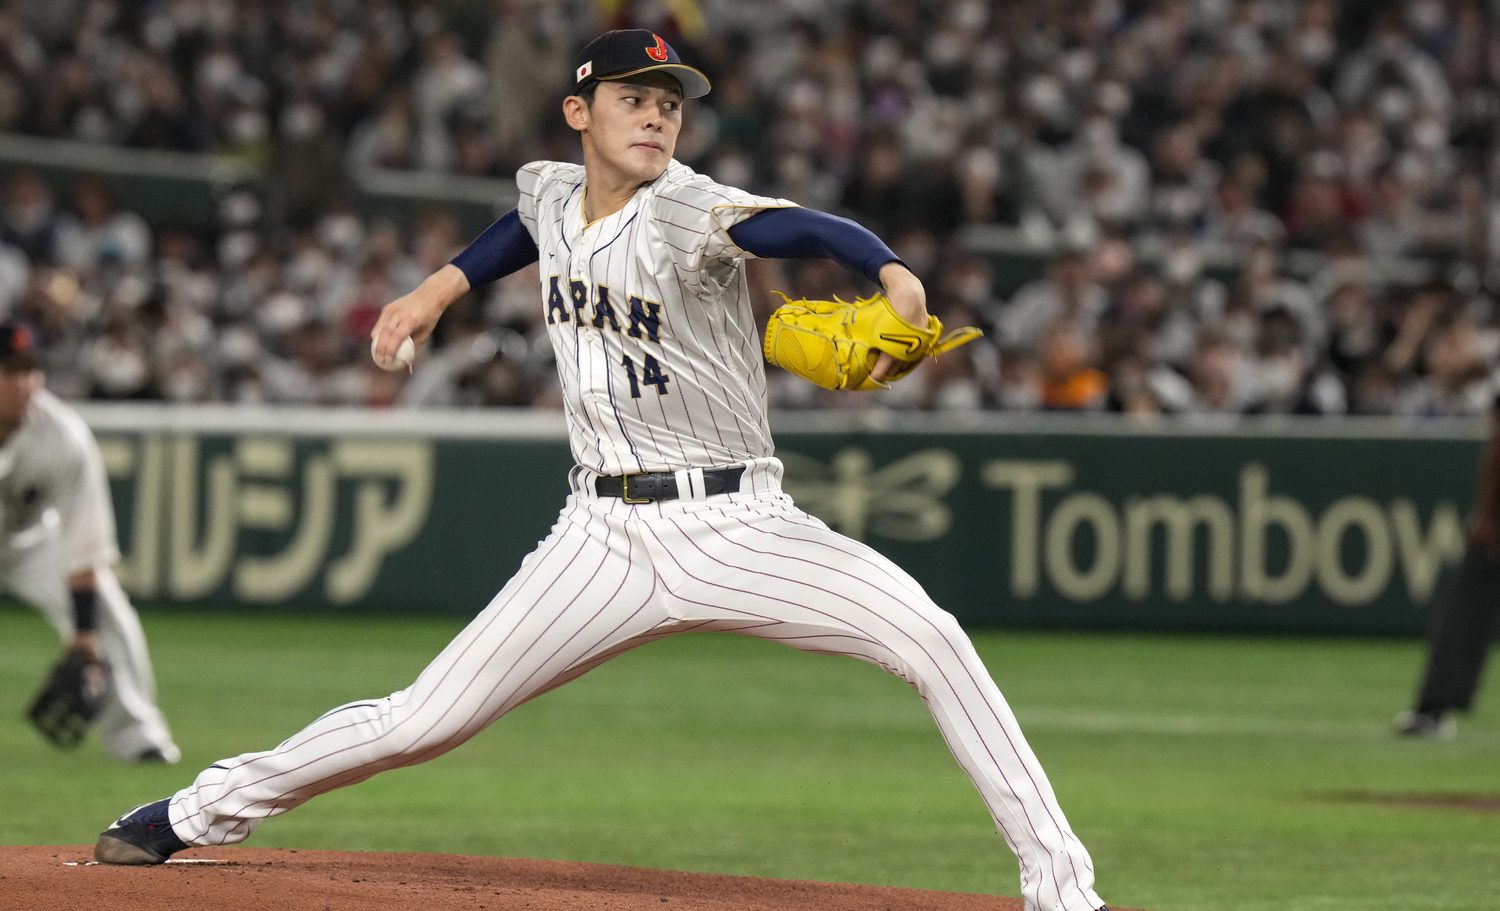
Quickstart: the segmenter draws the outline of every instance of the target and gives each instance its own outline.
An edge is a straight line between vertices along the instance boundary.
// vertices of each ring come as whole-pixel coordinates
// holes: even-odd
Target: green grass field
[[[874,668],[724,636],[691,636],[649,646],[521,709],[450,755],[324,797],[263,827],[253,841],[259,847],[430,851],[571,859],[679,869],[1016,895],[1015,863],[911,690]],[[1101,893],[1114,904],[1163,911],[1491,911],[1500,849],[1500,812],[1392,806],[1377,799],[1402,794],[1500,795],[1500,709],[1493,694],[1450,744],[1397,742],[1387,725],[1411,692],[1421,655],[1416,641],[1296,640],[986,632],[976,643],[1035,746],[1075,827],[1093,852]],[[22,722],[23,707],[56,649],[49,629],[30,612],[0,607],[0,782],[0,844],[83,844],[130,804],[167,795],[216,758],[270,747],[330,706],[403,687],[459,627],[455,620],[312,618],[233,612],[148,612],[145,617],[166,708],[186,757],[179,768],[137,767],[108,762],[93,741],[72,755],[49,750]]]

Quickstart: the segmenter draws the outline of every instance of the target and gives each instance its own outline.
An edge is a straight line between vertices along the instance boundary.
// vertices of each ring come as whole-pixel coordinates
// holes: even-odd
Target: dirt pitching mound
[[[408,911],[645,911],[944,911],[1022,911],[1019,899],[907,889],[676,872],[583,863],[435,854],[234,849],[196,849],[160,867],[130,868],[92,864],[92,847],[0,847],[0,911],[186,911],[256,909],[283,911],[358,911],[387,908]]]

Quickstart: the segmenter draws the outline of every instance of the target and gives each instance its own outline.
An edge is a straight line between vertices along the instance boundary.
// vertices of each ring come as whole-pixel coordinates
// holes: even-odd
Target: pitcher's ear
[[[589,106],[584,99],[576,95],[571,95],[563,100],[563,110],[565,122],[574,130],[581,132],[587,128],[591,112]]]

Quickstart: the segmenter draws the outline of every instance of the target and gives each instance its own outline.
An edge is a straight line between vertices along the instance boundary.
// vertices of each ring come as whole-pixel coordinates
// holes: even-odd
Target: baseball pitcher
[[[620,30],[598,37],[579,54],[562,115],[581,139],[583,165],[537,161],[519,169],[520,202],[452,262],[384,309],[373,332],[373,356],[383,365],[400,365],[408,337],[420,348],[446,307],[477,286],[539,261],[539,299],[561,379],[573,458],[569,495],[554,527],[482,613],[404,691],[334,709],[274,749],[220,760],[175,795],[129,812],[99,836],[95,856],[106,863],[155,864],[184,847],[239,843],[263,821],[326,791],[444,754],[515,707],[639,645],[685,631],[721,631],[772,639],[803,650],[856,657],[901,676],[920,692],[954,755],[973,781],[1020,865],[1021,890],[1031,911],[1099,911],[1090,856],[1070,827],[1009,708],[956,621],[890,560],[800,511],[784,493],[767,421],[765,359],[832,389],[879,389],[923,359],[974,337],[971,329],[949,334],[926,311],[922,284],[878,238],[853,222],[718,184],[672,159],[686,100],[707,94],[710,81],[648,30]],[[884,293],[857,301],[788,301],[760,334],[753,317],[743,264],[750,257],[831,257],[880,286]]]

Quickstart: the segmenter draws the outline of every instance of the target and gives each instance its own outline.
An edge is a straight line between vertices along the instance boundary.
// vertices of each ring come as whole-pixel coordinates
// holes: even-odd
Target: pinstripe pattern
[[[1078,883],[1079,869],[1072,852],[1088,857],[1066,826],[1054,796],[1004,700],[953,619],[930,602],[904,573],[878,554],[810,524],[796,524],[765,510],[724,509],[708,521],[709,534],[675,520],[651,525],[650,531],[663,559],[657,564],[669,595],[693,604],[699,613],[726,599],[812,638],[818,650],[852,655],[895,672],[922,694],[955,756],[979,789],[1007,842],[1019,849],[1026,879],[1051,880],[1058,901],[1066,882]],[[826,647],[829,634],[853,639],[837,648]]]
[[[772,457],[760,348],[742,265],[725,227],[758,208],[788,204],[720,186],[675,163],[619,211],[590,225],[583,224],[579,166],[537,162],[518,173],[521,219],[539,245],[548,331],[557,357],[576,467],[568,474],[572,492],[549,536],[524,560],[518,573],[408,688],[379,700],[350,703],[325,714],[273,750],[225,759],[201,773],[171,804],[172,827],[184,841],[202,846],[239,842],[260,823],[317,795],[448,751],[512,709],[643,643],[697,629],[761,637],[809,652],[857,657],[904,679],[921,695],[958,764],[970,777],[1019,863],[1027,911],[1094,911],[1104,904],[1093,891],[1093,869],[1011,711],[956,621],[930,600],[915,580],[871,548],[833,532],[781,494],[782,464]],[[674,470],[682,499],[638,505],[595,496],[596,478],[641,470]],[[739,492],[705,496],[703,468],[744,465]],[[637,302],[636,323],[628,323],[632,298],[653,303],[652,316]]]
[[[642,188],[623,209],[587,225],[582,217],[582,166],[540,161],[518,171],[519,215],[538,245],[544,307],[555,277],[567,297],[571,282],[581,282],[589,294],[589,305],[577,312],[569,296],[566,321],[550,310],[548,331],[558,363],[575,462],[605,474],[728,465],[772,454],[760,342],[741,265],[745,254],[733,246],[726,229],[761,208],[790,206],[787,200],[756,196],[717,184],[674,161],[657,181]],[[615,316],[624,324],[632,296],[659,306],[660,336],[653,340],[595,324],[598,288],[606,288]],[[650,357],[667,380],[666,385],[649,385],[644,374]]]
[[[928,599],[914,580],[874,550],[835,533],[779,493],[780,463],[766,458],[748,465],[743,492],[636,507],[586,494],[595,475],[585,468],[572,473],[574,491],[551,533],[525,561],[515,577],[407,689],[380,700],[351,703],[324,715],[272,751],[238,756],[206,769],[172,804],[173,829],[190,844],[213,845],[243,841],[263,819],[287,811],[319,793],[363,780],[380,771],[421,762],[453,748],[507,712],[630,649],[665,636],[694,631],[729,632],[777,641],[807,652],[848,656],[877,665],[909,682],[926,703],[956,760],[975,784],[1005,841],[1020,858],[1022,888],[1029,908],[1091,911],[1102,903],[1092,889],[1093,869],[1008,707],[956,622]]]
[[[323,716],[270,752],[246,754],[216,763],[173,800],[174,828],[195,844],[236,843],[249,835],[261,819],[290,810],[314,795],[362,780],[381,771],[425,761],[453,748],[513,707],[598,663],[599,656],[645,640],[664,617],[653,571],[646,562],[634,559],[638,536],[625,528],[624,518],[574,500],[566,507],[549,537],[528,557],[519,573],[422,673],[411,687],[374,702],[353,703]]]

